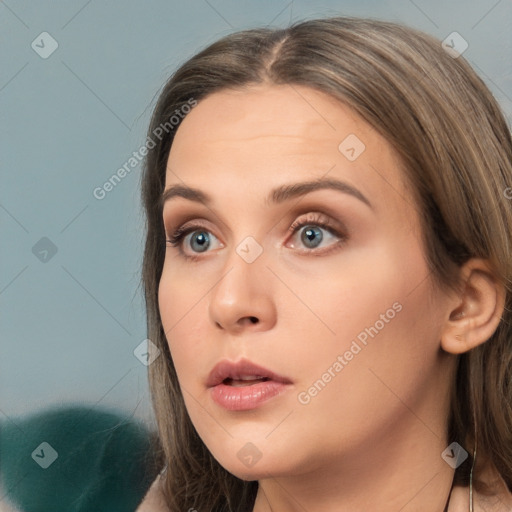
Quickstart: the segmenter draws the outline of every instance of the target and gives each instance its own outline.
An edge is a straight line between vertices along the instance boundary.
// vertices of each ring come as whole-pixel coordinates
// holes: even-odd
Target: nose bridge
[[[256,317],[261,322],[266,322],[274,309],[271,288],[269,288],[269,271],[266,267],[267,261],[267,255],[262,246],[253,236],[247,236],[230,248],[223,269],[222,276],[213,289],[210,298],[210,313],[212,320],[227,329],[237,324],[239,320],[248,317]]]
[[[223,275],[215,289],[218,295],[221,294],[225,296],[236,295],[238,300],[242,300],[245,295],[253,296],[258,293],[258,288],[268,276],[264,275],[266,270],[266,255],[262,245],[252,236],[247,236],[241,241],[229,248],[229,253],[226,258]]]
[[[232,209],[232,218],[237,220],[233,223],[233,236],[228,247],[228,252],[225,263],[225,271],[231,275],[230,279],[236,275],[237,281],[251,283],[253,274],[268,272],[268,269],[265,268],[266,254],[264,250],[264,238],[268,235],[262,226],[261,215],[258,215],[258,209],[259,194],[251,194],[250,204],[238,197],[229,202]]]

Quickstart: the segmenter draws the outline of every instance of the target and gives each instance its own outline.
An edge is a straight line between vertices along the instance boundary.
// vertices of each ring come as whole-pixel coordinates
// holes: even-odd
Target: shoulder
[[[146,494],[143,500],[139,505],[135,512],[170,512],[166,504],[162,493],[161,486],[162,482],[161,475],[159,475],[152,484],[150,488]]]

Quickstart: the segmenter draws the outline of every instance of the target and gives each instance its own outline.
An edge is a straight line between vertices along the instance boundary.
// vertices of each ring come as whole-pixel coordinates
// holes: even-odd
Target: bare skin
[[[420,217],[403,179],[399,159],[388,142],[345,105],[308,87],[261,85],[241,91],[220,91],[199,102],[178,129],[168,160],[165,188],[186,184],[212,196],[209,207],[178,196],[166,202],[163,213],[167,240],[179,226],[200,225],[182,239],[182,252],[168,243],[159,289],[159,304],[163,325],[190,417],[201,438],[220,464],[239,478],[260,481],[254,512],[291,512],[309,510],[319,512],[443,512],[452,482],[453,470],[440,455],[451,442],[446,434],[450,390],[457,355],[487,341],[499,324],[505,293],[493,280],[485,261],[473,259],[461,269],[468,286],[462,295],[440,291],[433,285],[421,239]],[[221,358],[236,361],[243,357],[289,378],[293,382],[286,392],[249,411],[228,411],[214,402],[205,383],[211,369]],[[329,177],[348,183],[366,197],[372,206],[350,194],[324,188],[273,206],[264,200],[274,187]],[[250,235],[263,251],[251,264],[237,253],[237,247]],[[236,453],[250,441],[262,457],[250,467]],[[366,146],[360,154],[344,147],[337,146],[352,133]],[[370,327],[378,331],[355,353],[353,341]],[[315,229],[315,242],[305,243],[307,227]],[[210,244],[203,253],[196,239],[207,236]],[[294,233],[288,230],[295,220],[308,222]],[[308,391],[320,379],[324,384],[318,392]],[[329,220],[333,233],[317,224]],[[333,368],[340,355],[344,362],[341,370]]]

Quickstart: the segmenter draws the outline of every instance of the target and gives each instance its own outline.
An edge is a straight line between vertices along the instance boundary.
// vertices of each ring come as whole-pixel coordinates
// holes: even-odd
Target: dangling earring
[[[472,485],[473,475],[473,471],[476,459],[477,445],[477,430],[475,416],[473,411],[474,422],[475,432],[475,436],[474,440],[475,442],[473,456],[472,466],[470,474],[469,506],[469,512],[473,512],[473,492]]]

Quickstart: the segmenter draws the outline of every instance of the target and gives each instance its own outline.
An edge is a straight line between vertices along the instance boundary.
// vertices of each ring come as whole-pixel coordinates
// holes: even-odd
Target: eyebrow
[[[282,185],[272,190],[265,201],[266,206],[280,204],[290,199],[302,196],[317,190],[329,189],[338,191],[352,196],[364,203],[373,210],[373,206],[367,198],[355,187],[343,181],[331,178],[322,178],[317,180]],[[209,195],[201,190],[184,185],[178,184],[170,187],[163,192],[160,203],[161,207],[172,198],[179,197],[204,204],[206,206],[210,206],[213,201]]]

